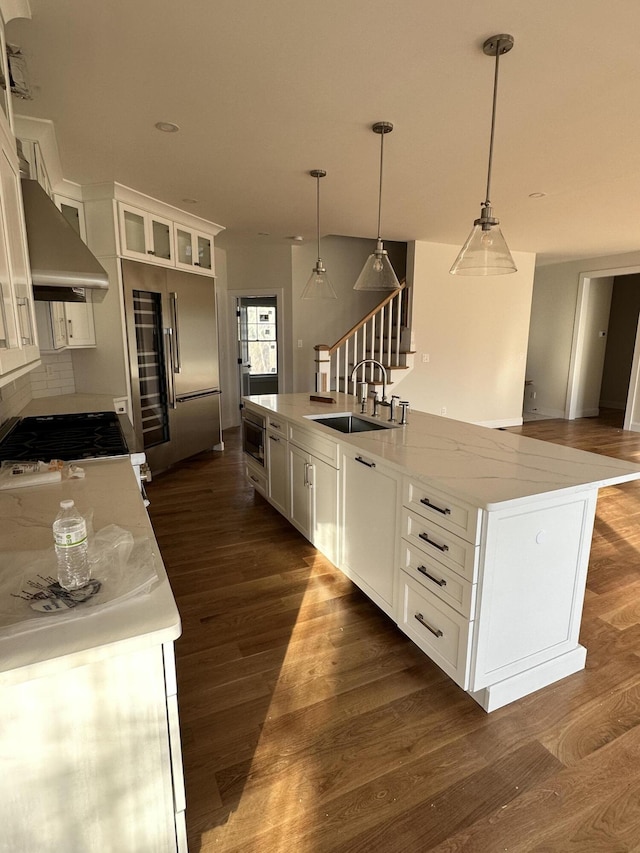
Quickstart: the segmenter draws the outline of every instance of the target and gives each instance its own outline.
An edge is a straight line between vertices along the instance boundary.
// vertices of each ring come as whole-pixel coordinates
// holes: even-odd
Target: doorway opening
[[[250,395],[278,393],[280,389],[281,374],[278,341],[278,301],[276,295],[243,296],[236,297],[239,388],[241,397]]]
[[[640,412],[640,326],[638,320],[640,313],[640,267],[593,271],[581,274],[580,279],[572,345],[565,415],[566,419],[597,416],[602,408],[624,411],[624,429],[640,432],[640,423],[637,416]]]

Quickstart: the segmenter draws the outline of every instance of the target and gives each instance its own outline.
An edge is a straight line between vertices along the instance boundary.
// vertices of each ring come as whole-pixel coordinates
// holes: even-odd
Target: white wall
[[[535,257],[534,253],[513,253],[518,270],[516,274],[488,277],[450,276],[449,270],[460,247],[443,244],[417,242],[411,245],[407,266],[407,278],[413,283],[413,339],[416,352],[414,369],[406,378],[393,384],[393,393],[409,401],[413,409],[441,415],[444,409],[447,417],[493,426],[521,424],[527,346]],[[422,354],[428,354],[429,362],[423,362]]]
[[[527,377],[533,381],[537,395],[537,409],[540,413],[561,418],[565,416],[576,308],[581,274],[600,271],[613,271],[628,272],[630,268],[640,268],[640,251],[622,255],[598,257],[539,267],[535,272],[527,363]]]

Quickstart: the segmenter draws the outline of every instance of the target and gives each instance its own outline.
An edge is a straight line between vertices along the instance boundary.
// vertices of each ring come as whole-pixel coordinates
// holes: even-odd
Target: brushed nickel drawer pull
[[[260,482],[258,478],[253,475],[250,475],[250,479],[254,482],[258,484]]]
[[[448,507],[442,508],[434,504],[427,498],[420,499],[420,503],[444,515],[448,515],[451,514],[451,510]]]
[[[370,468],[374,468],[376,467],[376,463],[367,461],[361,457],[359,456],[354,458],[356,459],[354,460]]]
[[[449,550],[449,546],[445,544],[441,545],[437,543],[430,539],[428,533],[420,533],[419,536],[423,541],[436,548],[442,552],[446,552]]]
[[[281,430],[281,425],[272,421],[270,421],[270,425],[271,427],[279,430],[280,428]]]
[[[435,629],[428,624],[421,613],[417,613],[414,618],[424,627],[428,630],[435,636],[439,638],[443,636],[443,632],[439,629]]]
[[[425,566],[418,566],[416,571],[418,571],[432,581],[441,587],[445,587],[447,583],[445,579],[438,579],[436,578],[428,572]]]
[[[270,435],[269,437],[272,441],[280,443],[280,438],[276,436]]]

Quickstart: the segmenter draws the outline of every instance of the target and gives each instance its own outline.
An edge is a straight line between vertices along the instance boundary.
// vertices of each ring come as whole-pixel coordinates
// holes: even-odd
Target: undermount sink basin
[[[362,418],[350,413],[343,413],[324,416],[306,416],[311,420],[334,429],[343,433],[350,433],[363,432],[383,429],[394,428],[397,424],[386,423]]]

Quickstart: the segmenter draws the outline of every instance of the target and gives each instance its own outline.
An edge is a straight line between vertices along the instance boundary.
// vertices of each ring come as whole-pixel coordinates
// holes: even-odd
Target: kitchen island
[[[353,396],[333,393],[333,403],[317,403],[307,394],[253,396],[245,399],[245,406],[265,419],[265,465],[246,455],[248,481],[359,586],[419,647],[488,712],[583,668],[587,653],[578,640],[598,488],[640,479],[640,465],[423,413],[410,412],[408,425],[388,424],[389,408],[381,408],[376,430],[344,434],[325,423],[328,416],[360,413],[359,405]]]
[[[185,850],[184,800],[173,643],[181,632],[180,619],[129,457],[82,463],[85,479],[63,478],[61,482],[0,491],[0,583],[4,597],[0,604],[0,685],[2,708],[0,742],[3,769],[0,850],[15,853],[39,851],[158,851]],[[38,616],[26,601],[12,597],[28,587],[32,565],[39,567],[50,557],[54,567],[51,526],[61,499],[72,498],[83,514],[92,513],[95,532],[114,524],[131,533],[141,550],[153,578],[142,591],[124,600]]]

